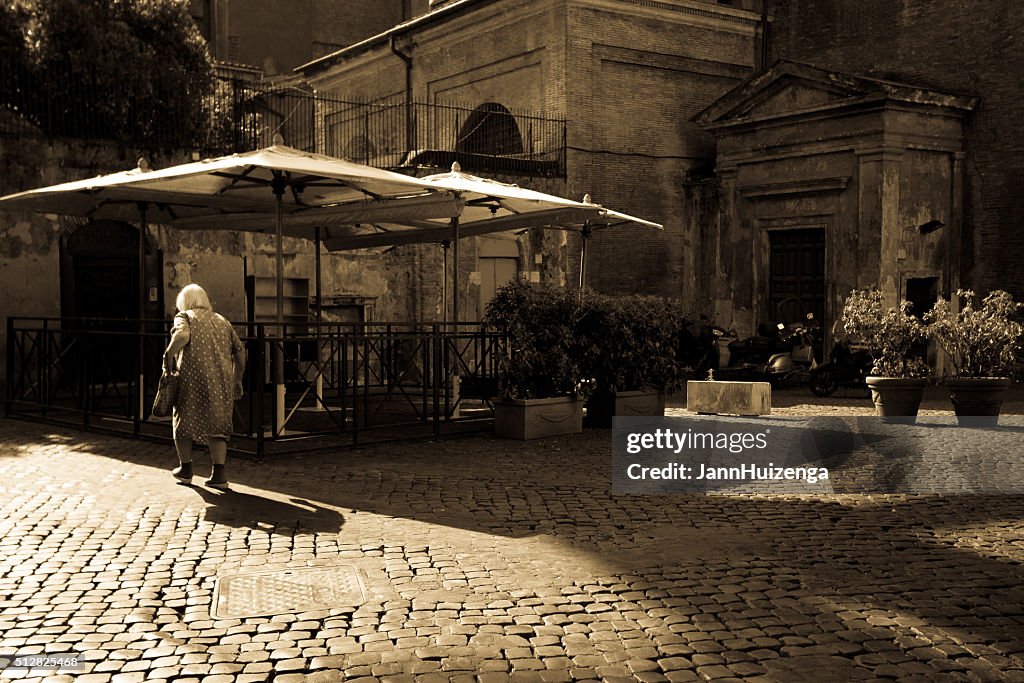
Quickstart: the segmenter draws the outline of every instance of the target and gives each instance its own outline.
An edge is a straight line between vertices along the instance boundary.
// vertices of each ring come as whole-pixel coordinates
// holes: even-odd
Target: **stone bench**
[[[767,382],[713,381],[687,381],[687,410],[702,414],[730,414],[746,416],[765,415],[771,414],[771,385]]]

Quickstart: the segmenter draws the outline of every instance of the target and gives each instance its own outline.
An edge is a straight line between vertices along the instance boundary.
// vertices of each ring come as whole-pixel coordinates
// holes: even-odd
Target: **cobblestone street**
[[[176,485],[168,472],[176,462],[170,445],[140,442],[0,419],[0,654],[80,652],[87,672],[29,675],[25,680],[93,683],[147,681],[318,683],[343,680],[496,682],[517,681],[1024,681],[1024,497],[867,495],[795,496],[613,496],[610,492],[610,430],[587,429],[582,435],[523,443],[480,437],[382,446],[258,462],[229,459],[230,492],[203,488],[210,461],[199,458],[194,486]],[[358,606],[265,617],[230,619],[212,617],[215,578],[229,573],[307,567],[355,567],[363,578],[367,600]],[[837,411],[869,409],[869,402],[836,398]]]

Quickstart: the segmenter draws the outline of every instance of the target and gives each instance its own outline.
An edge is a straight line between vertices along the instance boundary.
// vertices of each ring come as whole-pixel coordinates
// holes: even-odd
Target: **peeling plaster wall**
[[[59,316],[61,303],[59,246],[62,223],[56,214],[0,211],[0,317],[3,323],[0,329],[0,353],[6,353],[6,321],[10,316]],[[131,168],[136,165],[138,153],[114,144],[96,144],[70,140],[52,141],[24,138],[0,137],[0,195]],[[0,366],[0,374],[5,373],[7,368]],[[172,160],[169,155],[160,162]]]

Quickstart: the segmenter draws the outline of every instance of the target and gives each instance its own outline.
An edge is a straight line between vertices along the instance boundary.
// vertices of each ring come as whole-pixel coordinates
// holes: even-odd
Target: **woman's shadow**
[[[327,508],[310,501],[293,497],[282,500],[230,489],[222,491],[210,489],[194,484],[188,484],[190,488],[199,494],[207,504],[204,515],[206,521],[233,527],[246,527],[289,535],[297,531],[331,533],[339,532],[345,520],[338,511]]]

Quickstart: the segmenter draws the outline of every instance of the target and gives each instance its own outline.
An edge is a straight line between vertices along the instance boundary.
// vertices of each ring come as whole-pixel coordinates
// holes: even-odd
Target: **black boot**
[[[225,472],[225,465],[220,465],[214,464],[211,478],[206,481],[205,483],[208,487],[221,490],[227,490],[229,487]]]
[[[193,476],[192,463],[188,462],[189,463],[183,463],[178,467],[172,470],[172,475],[180,482],[186,484],[190,483]]]

